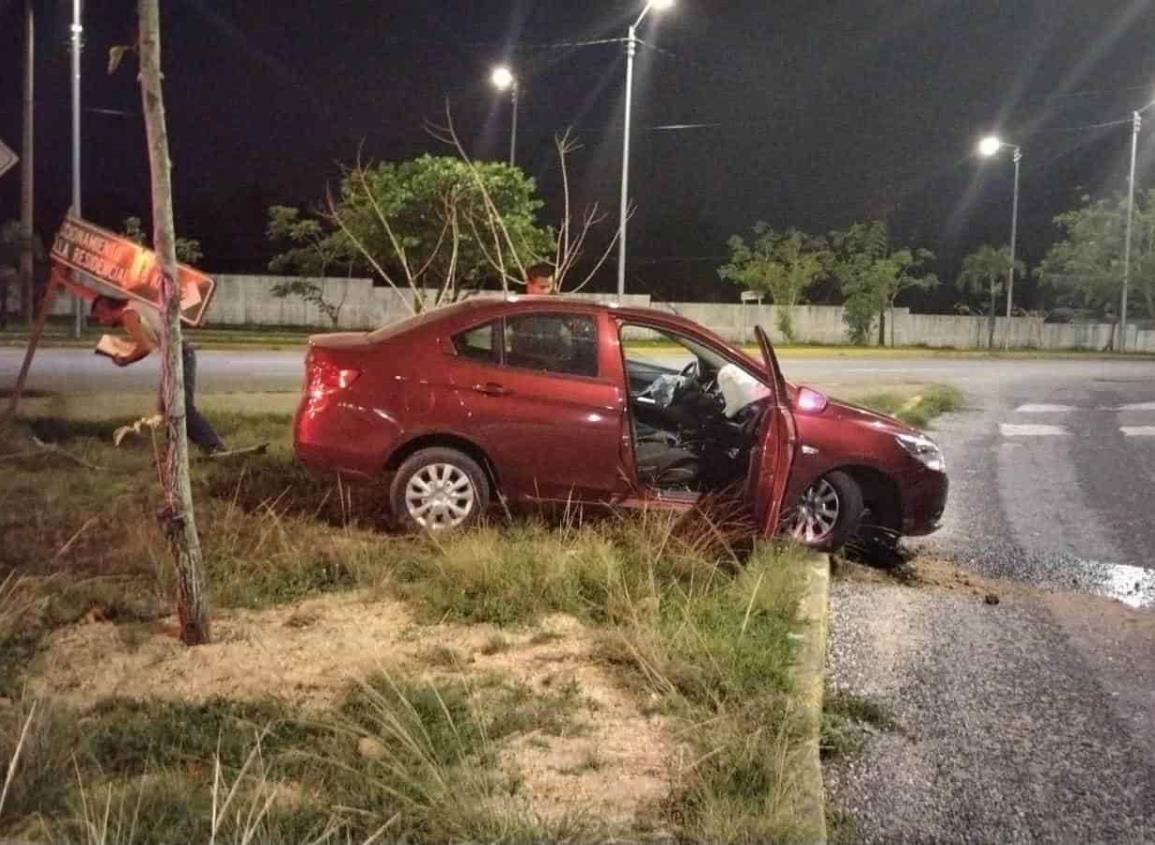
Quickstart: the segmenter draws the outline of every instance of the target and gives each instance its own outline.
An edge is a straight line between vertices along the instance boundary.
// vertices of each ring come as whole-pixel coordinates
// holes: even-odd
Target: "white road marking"
[[[1016,409],[1016,413],[1065,413],[1074,410],[1073,406],[1057,404],[1026,404],[1022,405]]]
[[[1155,437],[1155,426],[1124,426],[1119,429],[1125,437]]]
[[[1155,402],[1145,402],[1120,406],[1117,410],[1122,411],[1155,411]]]
[[[1022,436],[1064,436],[1069,433],[1062,426],[1026,424],[1014,424],[1000,423],[1000,430],[1003,436],[1011,437]]]

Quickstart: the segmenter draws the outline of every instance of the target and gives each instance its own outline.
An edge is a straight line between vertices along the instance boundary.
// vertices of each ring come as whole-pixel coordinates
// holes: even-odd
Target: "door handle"
[[[509,395],[512,391],[495,382],[490,382],[486,383],[473,385],[473,390],[477,392],[485,395],[497,397]]]

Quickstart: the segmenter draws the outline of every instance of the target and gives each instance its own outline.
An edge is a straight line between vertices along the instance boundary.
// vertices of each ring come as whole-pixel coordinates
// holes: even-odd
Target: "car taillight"
[[[311,398],[320,399],[337,391],[347,389],[359,378],[361,371],[357,369],[347,368],[342,368],[328,361],[319,360],[311,354],[309,362],[309,375],[307,390]]]

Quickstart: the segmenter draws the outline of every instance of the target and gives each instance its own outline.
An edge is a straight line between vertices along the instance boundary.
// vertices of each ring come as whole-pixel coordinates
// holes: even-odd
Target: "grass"
[[[763,547],[737,576],[683,581],[665,595],[656,609],[606,637],[607,658],[626,666],[683,726],[684,736],[700,757],[672,802],[672,812],[687,837],[695,841],[791,841],[812,834],[797,827],[791,773],[805,734],[804,720],[792,704],[789,668],[793,662],[795,614],[802,587],[801,571],[786,554]]]
[[[858,404],[886,415],[893,416],[914,427],[922,429],[927,428],[932,421],[943,414],[959,410],[964,406],[964,397],[958,389],[948,385],[931,385],[920,389],[913,396],[897,391],[868,393],[858,399]]]
[[[843,759],[853,757],[859,753],[868,733],[880,731],[895,731],[900,728],[890,713],[879,704],[840,688],[828,688],[824,697],[820,741],[820,750],[824,759]]]
[[[173,588],[168,553],[152,517],[158,502],[149,436],[113,448],[109,435],[123,421],[87,422],[47,418],[32,423],[37,435],[101,470],[84,469],[60,454],[35,454],[6,460],[0,484],[0,670],[0,693],[15,700],[0,712],[0,759],[22,746],[21,762],[0,814],[0,834],[49,841],[311,841],[322,837],[359,842],[380,830],[384,839],[417,842],[596,838],[605,832],[590,819],[541,820],[528,816],[516,799],[520,784],[498,764],[501,748],[515,737],[571,736],[581,730],[574,715],[588,705],[580,685],[564,679],[539,687],[469,672],[472,655],[439,645],[424,653],[429,678],[379,675],[362,680],[331,710],[303,712],[278,701],[101,701],[81,712],[43,701],[33,721],[22,691],[24,674],[46,633],[84,618],[114,621],[127,649],[149,633],[150,623],[170,611]],[[486,656],[512,649],[511,634],[561,612],[595,631],[598,660],[667,720],[698,763],[685,771],[657,822],[691,841],[744,841],[797,838],[790,773],[804,730],[792,707],[790,672],[802,569],[798,553],[774,546],[740,549],[720,515],[650,513],[557,525],[529,521],[430,538],[384,535],[381,490],[330,485],[301,472],[288,453],[288,417],[217,414],[212,421],[227,438],[273,441],[269,454],[237,463],[196,463],[192,474],[213,607],[262,608],[358,587],[404,599],[423,622],[489,623],[500,628],[479,649]],[[576,778],[601,771],[605,761],[595,753],[570,772]],[[20,432],[0,438],[0,454],[19,452]],[[317,621],[304,611],[292,611],[288,627],[307,627]],[[528,643],[540,646],[558,635],[541,630]]]
[[[198,704],[109,699],[82,715],[61,707],[40,713],[24,743],[19,770],[0,819],[0,831],[48,841],[104,841],[93,832],[103,824],[104,801],[115,817],[113,842],[212,842],[215,804],[221,803],[219,780],[241,784],[241,806],[251,815],[259,814],[260,842],[309,842],[329,831],[333,839],[362,841],[380,829],[403,841],[475,841],[514,835],[515,840],[550,836],[552,829],[512,808],[494,808],[516,790],[516,783],[496,767],[495,744],[519,731],[556,730],[567,706],[559,695],[540,697],[523,690],[486,698],[483,710],[471,689],[458,682],[416,682],[375,675],[352,687],[337,708],[321,714],[297,712],[276,701],[242,703],[218,699]],[[24,707],[0,713],[0,750],[8,757],[20,736]],[[216,841],[242,841],[240,836],[226,836]]]

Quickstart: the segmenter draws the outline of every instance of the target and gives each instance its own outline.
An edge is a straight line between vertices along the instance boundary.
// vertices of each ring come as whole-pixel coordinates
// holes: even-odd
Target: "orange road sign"
[[[155,253],[125,237],[101,228],[69,214],[56,235],[50,257],[57,264],[72,270],[69,287],[88,300],[100,295],[142,301],[162,310],[160,263]],[[181,294],[181,320],[191,325],[202,324],[215,288],[214,279],[187,265],[178,265]]]

